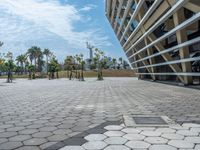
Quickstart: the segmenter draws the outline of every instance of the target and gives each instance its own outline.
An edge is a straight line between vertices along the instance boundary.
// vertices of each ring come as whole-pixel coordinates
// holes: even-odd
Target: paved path
[[[25,80],[17,80],[12,84],[4,83],[4,80],[0,80],[0,150],[7,149],[30,150],[45,149],[53,146],[63,141],[69,141],[71,136],[72,142],[76,142],[76,137],[79,143],[84,143],[87,141],[82,140],[85,136],[81,134],[85,131],[92,131],[86,133],[93,134],[99,132],[103,134],[105,129],[100,128],[96,128],[96,126],[109,122],[112,126],[112,121],[121,121],[124,114],[129,115],[142,114],[165,115],[179,123],[188,122],[200,123],[200,94],[199,90],[161,84],[138,80],[134,78],[106,78],[104,81],[100,82],[93,79],[87,79],[86,82],[72,81],[65,79],[53,80],[49,81],[45,79],[31,81]],[[81,135],[81,139],[75,135]]]
[[[83,137],[86,141],[85,143],[80,146],[78,145],[69,145],[62,148],[59,150],[103,150],[101,149],[108,150],[150,150],[189,150],[193,149],[196,150],[200,150],[200,134],[199,136],[200,128],[199,124],[186,123],[181,126],[179,125],[172,125],[166,128],[162,127],[125,127],[124,124],[118,125],[113,125],[105,126],[104,128],[106,131],[100,134],[90,134]]]

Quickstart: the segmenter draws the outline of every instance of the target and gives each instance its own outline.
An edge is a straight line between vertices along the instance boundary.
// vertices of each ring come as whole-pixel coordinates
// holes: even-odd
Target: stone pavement
[[[107,78],[101,82],[92,78],[85,81],[87,82],[69,81],[67,79],[51,80],[43,79],[30,81],[21,79],[16,80],[13,84],[4,83],[4,80],[0,80],[0,150],[12,149],[23,150],[27,150],[50,149],[54,147],[58,149],[67,145],[86,144],[82,149],[87,148],[87,140],[83,137],[95,134],[101,134],[100,146],[103,140],[109,141],[109,134],[105,135],[105,125],[111,125],[122,124],[122,115],[135,115],[139,114],[158,115],[164,115],[180,124],[189,122],[200,123],[200,94],[199,90],[192,89],[138,80],[135,78]],[[118,137],[123,137],[126,132],[119,131],[115,133]],[[195,137],[199,137],[199,128],[195,128]],[[174,147],[175,142],[168,140],[169,144]],[[193,139],[189,138],[190,140],[198,141],[198,138]],[[139,134],[142,134],[143,130],[140,130]],[[193,130],[190,126],[188,130]],[[138,145],[132,143],[128,142],[132,145]],[[190,134],[188,131],[184,134]],[[182,142],[178,145],[184,145]],[[149,136],[142,135],[147,138]],[[176,133],[181,132],[177,130]],[[151,142],[152,139],[147,140]],[[113,132],[108,133],[113,134]]]
[[[81,145],[82,146],[76,145],[69,145],[62,148],[59,150],[116,150],[132,150],[130,149],[137,150],[179,150],[189,150],[193,149],[196,150],[200,150],[200,125],[198,124],[185,123],[182,126],[178,125],[172,125],[167,128],[156,127],[125,127],[124,124],[118,125],[110,125],[103,128],[107,130],[103,133],[99,134],[90,134],[82,138],[88,141]]]

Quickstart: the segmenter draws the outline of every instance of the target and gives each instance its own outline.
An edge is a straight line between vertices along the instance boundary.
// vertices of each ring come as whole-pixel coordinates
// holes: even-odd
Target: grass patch
[[[135,71],[129,70],[103,70],[103,77],[136,77],[135,73],[133,72]],[[84,77],[88,78],[93,77],[97,77],[97,72],[95,71],[84,71]],[[67,78],[67,71],[60,71],[59,74],[59,78]],[[28,78],[28,75],[24,75],[26,74],[22,75],[13,75],[13,78]],[[7,78],[7,76],[5,75],[1,76],[0,77],[1,78]],[[48,77],[47,74],[46,77]]]

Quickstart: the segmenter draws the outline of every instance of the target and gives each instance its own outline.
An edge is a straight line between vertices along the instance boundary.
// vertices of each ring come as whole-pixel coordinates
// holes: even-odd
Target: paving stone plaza
[[[100,149],[111,150],[129,150],[133,149],[148,150],[174,150],[178,149],[183,150],[188,150],[193,149],[200,150],[200,94],[199,90],[139,80],[135,78],[107,78],[103,81],[97,81],[94,77],[83,82],[75,81],[70,81],[66,79],[51,80],[43,79],[33,80],[17,79],[11,84],[5,83],[5,80],[0,80],[0,150],[41,150],[39,149],[52,150],[60,149],[63,150],[96,150]],[[124,119],[126,115],[130,118],[137,116],[167,116],[173,122],[167,126],[127,126]]]

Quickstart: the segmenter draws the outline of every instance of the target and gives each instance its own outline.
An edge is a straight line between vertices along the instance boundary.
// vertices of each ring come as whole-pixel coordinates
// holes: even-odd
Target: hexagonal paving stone
[[[19,131],[25,129],[25,127],[21,126],[23,127],[16,127],[8,128],[7,131]]]
[[[173,133],[164,133],[166,134],[162,134],[161,137],[172,140],[180,140],[184,139],[184,136],[182,135],[177,134]]]
[[[64,124],[62,124],[56,127],[63,129],[68,129],[74,127],[76,125],[69,123],[68,124],[66,123]]]
[[[192,128],[192,127],[196,128],[200,128],[200,124],[189,123],[185,123],[181,126],[185,127],[189,127]]]
[[[111,145],[107,147],[103,150],[129,150],[131,149],[126,146],[122,145]]]
[[[200,128],[191,128],[190,131],[195,132],[199,132],[200,134]]]
[[[86,132],[90,134],[102,134],[106,132],[107,130],[100,128],[92,128],[86,131]]]
[[[198,136],[199,133],[198,132],[194,132],[189,130],[180,130],[175,133],[186,136]]]
[[[31,129],[36,129],[46,126],[42,124],[32,124],[28,126],[26,126],[26,128]]]
[[[199,144],[200,144],[200,137],[187,137],[183,140],[185,140],[192,143]]]
[[[5,138],[0,138],[0,144],[3,143],[7,142],[9,140]]]
[[[73,131],[80,132],[82,132],[89,129],[89,127],[87,126],[76,126],[70,129]]]
[[[1,143],[0,148],[2,150],[8,150],[15,149],[22,146],[22,143],[20,142],[7,142],[2,144]]]
[[[122,137],[125,138],[129,140],[142,140],[146,137],[145,136],[138,134],[127,134]]]
[[[47,142],[47,140],[43,138],[33,138],[28,140],[27,140],[23,142],[25,146],[26,145],[30,146],[34,145],[32,146],[40,145],[46,142]]]
[[[145,149],[149,148],[150,144],[143,141],[130,141],[125,144],[125,145],[131,148],[136,149]]]
[[[111,137],[104,140],[107,144],[121,145],[122,145],[128,141],[127,139],[120,137]]]
[[[9,141],[23,141],[33,138],[29,135],[19,135],[9,138]]]
[[[36,146],[25,146],[21,147],[15,150],[41,150]]]
[[[46,131],[47,132],[54,131],[58,128],[54,127],[43,127],[38,130],[42,131]]]
[[[198,143],[195,147],[195,150],[200,150],[200,143],[198,146]]]
[[[104,140],[107,136],[106,136],[103,134],[91,134],[85,137],[84,138],[89,141],[100,141]]]
[[[168,144],[177,148],[183,148],[187,149],[195,147],[194,146],[194,144],[183,140],[171,140],[171,142],[170,140]]]
[[[103,128],[107,130],[115,131],[123,129],[124,128],[118,125],[110,125]]]
[[[49,141],[55,142],[58,141],[62,141],[68,138],[70,138],[66,135],[53,135],[47,138]]]
[[[157,128],[153,127],[136,127],[136,129],[146,131],[153,131]]]
[[[168,128],[160,128],[156,129],[157,132],[166,133],[172,133],[176,132],[176,130]]]
[[[177,130],[188,130],[190,128],[188,127],[184,127],[180,125],[176,124],[177,125],[171,125],[169,128]]]
[[[109,137],[116,136],[122,136],[126,133],[124,133],[120,131],[108,131],[104,133],[106,136],[111,136]]]
[[[10,124],[2,124],[4,125],[0,125],[0,129],[4,129],[12,127],[14,127],[14,125]]]
[[[20,123],[16,122],[18,123],[13,123],[17,126],[27,126],[33,124],[30,122],[18,122]]]
[[[140,133],[141,131],[141,130],[133,128],[126,128],[122,130],[124,132],[129,134],[136,133]]]
[[[36,129],[25,129],[20,131],[19,130],[19,134],[32,134],[38,132],[40,132]]]
[[[104,142],[100,141],[92,141],[88,142],[82,145],[82,147],[88,150],[100,150],[106,147],[108,145]]]
[[[150,150],[178,150],[176,148],[168,145],[151,145],[149,149]]]
[[[140,134],[147,136],[153,137],[156,136],[154,137],[159,136],[161,135],[161,132],[153,131],[142,131]]]
[[[60,129],[53,131],[53,134],[68,134],[72,132],[70,129]]]
[[[85,150],[83,147],[79,146],[67,146],[60,149],[61,150]]]
[[[41,145],[40,146],[40,147],[42,150],[47,148],[57,143],[58,142],[48,142],[46,143],[45,143]]]
[[[36,132],[38,133],[34,133],[32,136],[32,137],[41,138],[48,137],[52,135],[52,133],[50,132]]]
[[[7,138],[12,137],[18,134],[16,133],[18,132],[4,132],[0,134],[0,138]]]
[[[164,144],[168,142],[168,140],[161,137],[148,137],[143,140],[151,144]]]

